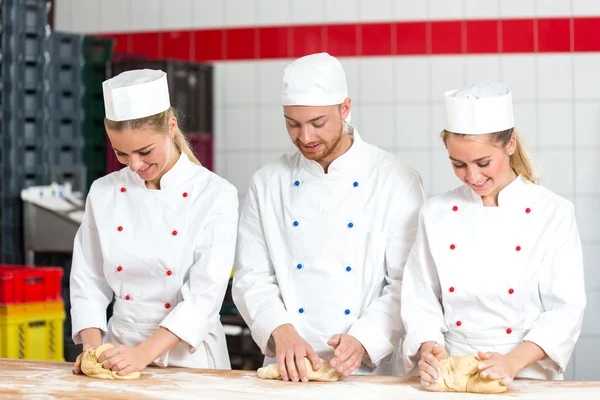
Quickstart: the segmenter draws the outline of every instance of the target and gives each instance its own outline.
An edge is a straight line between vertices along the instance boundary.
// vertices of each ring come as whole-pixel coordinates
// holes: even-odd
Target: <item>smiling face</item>
[[[497,196],[500,191],[516,178],[516,174],[511,167],[509,154],[514,153],[516,146],[516,140],[513,135],[506,145],[499,145],[493,142],[492,134],[482,135],[460,135],[449,133],[445,138],[445,142],[455,175],[462,181],[471,187],[476,193],[482,197],[486,205],[497,205]]]
[[[157,132],[149,128],[137,128],[133,129],[125,129],[119,132],[110,130],[106,130],[113,149],[120,163],[128,165],[130,169],[137,173],[145,182],[159,182],[161,177],[174,165],[179,155],[171,137],[167,134]]]
[[[351,141],[343,131],[343,122],[350,110],[351,99],[347,98],[342,105],[326,106],[284,106],[284,115],[289,136],[294,144],[307,159],[317,161],[326,169],[325,165],[329,165],[334,160],[342,154],[350,147]]]

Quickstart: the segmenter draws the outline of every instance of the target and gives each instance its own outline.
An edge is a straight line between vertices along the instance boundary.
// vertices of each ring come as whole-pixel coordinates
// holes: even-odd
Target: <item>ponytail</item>
[[[188,142],[185,136],[178,127],[175,130],[174,142],[177,149],[181,152],[185,153],[189,160],[197,165],[201,166],[201,164],[195,155]]]

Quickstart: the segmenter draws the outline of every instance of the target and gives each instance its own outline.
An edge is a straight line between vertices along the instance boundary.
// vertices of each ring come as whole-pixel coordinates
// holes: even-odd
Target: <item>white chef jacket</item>
[[[87,328],[98,328],[107,334],[103,339],[116,345],[137,346],[163,326],[183,340],[154,362],[160,366],[231,369],[219,313],[233,264],[238,218],[237,190],[229,183],[208,170],[191,162],[184,153],[175,164],[162,178],[160,190],[149,190],[136,172],[126,168],[94,181],[87,198],[84,218],[75,238],[70,283],[71,298],[72,336],[75,343],[81,343],[79,332]],[[115,299],[113,316],[107,326],[106,310],[114,294]]]
[[[465,185],[428,201],[420,211],[417,239],[406,266],[401,303],[402,317],[407,331],[404,343],[404,361],[407,374],[418,374],[418,349],[423,342],[434,341],[444,345],[450,355],[477,355],[478,351],[506,354],[525,341],[534,342],[546,352],[547,357],[520,372],[517,377],[540,379],[561,379],[580,333],[584,309],[586,304],[581,247],[573,204],[543,187],[518,177],[499,193],[498,207],[484,207],[480,196]]]
[[[256,172],[244,204],[240,220],[232,296],[238,309],[250,328],[254,339],[266,356],[265,365],[275,362],[274,346],[270,340],[272,331],[280,325],[290,323],[321,357],[327,360],[333,359],[333,349],[326,344],[333,334],[346,333],[357,338],[366,349],[370,358],[358,373],[390,374],[392,366],[389,361],[403,333],[399,312],[400,292],[404,265],[416,234],[418,210],[425,200],[420,176],[395,156],[364,142],[354,128],[348,125],[348,134],[354,139],[350,149],[330,164],[327,174],[318,163],[307,159],[298,152],[287,154]]]

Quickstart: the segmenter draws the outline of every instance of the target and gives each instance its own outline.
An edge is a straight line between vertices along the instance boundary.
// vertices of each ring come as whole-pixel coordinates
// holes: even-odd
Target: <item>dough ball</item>
[[[430,385],[425,387],[426,390],[440,392],[459,392],[482,393],[501,393],[507,391],[507,386],[501,384],[499,380],[491,380],[481,376],[481,371],[477,369],[480,359],[474,356],[453,356],[444,360],[440,361],[442,370],[436,382]]]
[[[312,364],[308,358],[304,358],[306,368],[309,381],[333,382],[338,380],[343,376],[337,370],[330,365],[327,361],[320,359],[321,369],[314,371]],[[282,379],[279,370],[278,362],[258,369],[257,374],[258,377],[264,379]]]
[[[95,378],[101,379],[124,380],[138,379],[141,375],[140,372],[134,372],[122,376],[118,374],[118,371],[114,371],[104,368],[101,363],[98,362],[98,359],[103,352],[108,349],[113,347],[113,344],[108,343],[93,349],[89,349],[85,351],[81,359],[81,371],[86,375]]]

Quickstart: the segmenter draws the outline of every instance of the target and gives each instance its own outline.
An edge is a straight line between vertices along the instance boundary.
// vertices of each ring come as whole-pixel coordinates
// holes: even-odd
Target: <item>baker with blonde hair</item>
[[[169,97],[166,73],[158,70],[135,70],[125,72],[103,83],[106,116],[105,126],[112,148],[120,162],[129,166],[93,182],[87,199],[84,217],[74,242],[72,271],[70,275],[72,335],[75,344],[83,344],[83,349],[96,348],[105,341],[116,346],[104,351],[99,360],[104,366],[123,375],[142,370],[148,365],[228,369],[230,365],[223,328],[220,321],[219,313],[232,267],[235,248],[238,216],[238,200],[236,188],[199,164],[179,128]],[[107,324],[106,311],[114,296],[114,314]],[[75,364],[74,372],[79,373],[80,361],[79,357]]]
[[[537,183],[530,161],[514,123],[511,93],[507,86],[496,84],[485,84],[445,93],[445,124],[442,136],[454,173],[464,184],[453,190],[429,200],[420,211],[417,238],[406,265],[402,292],[401,313],[407,331],[404,343],[404,362],[407,373],[419,374],[423,385],[428,386],[439,377],[441,360],[449,356],[471,355],[481,358],[478,367],[482,376],[509,385],[515,377],[539,379],[561,379],[579,336],[586,302],[581,245],[573,204]]]

